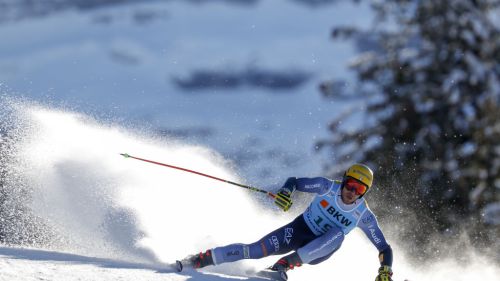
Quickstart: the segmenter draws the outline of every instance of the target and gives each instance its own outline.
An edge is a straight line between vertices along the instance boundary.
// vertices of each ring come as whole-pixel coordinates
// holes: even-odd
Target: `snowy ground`
[[[175,277],[167,271],[160,273],[162,268],[149,265],[123,262],[108,259],[104,259],[44,250],[0,247],[0,279],[3,280],[186,280],[185,277],[178,275]]]

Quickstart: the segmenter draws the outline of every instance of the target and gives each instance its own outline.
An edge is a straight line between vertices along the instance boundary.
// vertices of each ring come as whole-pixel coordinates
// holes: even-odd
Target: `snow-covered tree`
[[[380,206],[375,206],[386,219],[396,212],[408,218],[407,222],[420,221],[420,227],[408,227],[402,232],[407,241],[421,245],[427,242],[430,234],[445,233],[447,238],[459,236],[463,228],[474,229],[469,232],[471,242],[498,243],[498,218],[492,220],[493,213],[486,216],[484,210],[500,201],[500,0],[427,0],[415,1],[391,0],[372,3],[377,14],[376,22],[369,31],[346,27],[334,28],[333,37],[361,38],[366,42],[369,38],[375,43],[369,50],[362,53],[351,65],[360,80],[354,93],[339,91],[336,83],[325,82],[321,87],[322,93],[331,98],[354,96],[366,103],[360,127],[353,127],[345,115],[331,123],[332,138],[319,142],[319,147],[330,147],[334,153],[336,166],[355,160],[371,163],[377,174],[375,195]],[[417,254],[423,247],[416,250]]]

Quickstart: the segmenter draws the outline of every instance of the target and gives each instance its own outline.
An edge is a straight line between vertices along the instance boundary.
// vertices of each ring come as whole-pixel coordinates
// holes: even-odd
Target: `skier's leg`
[[[297,250],[297,253],[303,263],[312,264],[316,264],[321,262],[329,258],[333,253],[339,249],[344,239],[344,235],[343,231],[339,228],[334,226],[328,231]]]
[[[342,230],[336,227],[334,227],[321,236],[319,236],[290,254],[279,259],[270,269],[276,271],[283,271],[285,272],[290,269],[300,266],[305,263],[310,264],[317,264],[329,258],[341,245],[344,238],[344,234]]]
[[[317,237],[309,230],[301,215],[292,222],[273,231],[254,243],[248,244],[233,244],[222,247],[217,247],[212,250],[213,254],[214,263],[218,264],[237,261],[243,259],[257,259],[271,255],[284,254]]]
[[[335,249],[334,251],[322,257],[316,259],[309,262],[308,263],[308,264],[313,265],[318,264],[330,258],[336,251]]]
[[[244,244],[240,243],[227,245],[222,247],[217,247],[212,250],[215,264],[218,264],[237,261],[243,259],[258,259],[274,254],[279,254],[283,252],[287,252],[292,249],[287,247],[277,238],[282,236],[285,226],[284,226],[268,234],[261,239],[251,244]]]

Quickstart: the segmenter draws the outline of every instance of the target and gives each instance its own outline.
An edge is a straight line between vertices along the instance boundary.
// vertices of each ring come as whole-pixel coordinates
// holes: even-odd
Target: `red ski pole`
[[[158,165],[175,169],[187,172],[193,173],[198,175],[203,176],[230,184],[244,188],[254,191],[264,193],[274,199],[276,195],[268,191],[264,190],[254,187],[234,182],[213,176],[203,173],[188,169],[176,166],[158,162],[133,156],[130,155],[125,153],[121,153],[123,154],[119,154],[127,158],[131,158],[149,163]]]

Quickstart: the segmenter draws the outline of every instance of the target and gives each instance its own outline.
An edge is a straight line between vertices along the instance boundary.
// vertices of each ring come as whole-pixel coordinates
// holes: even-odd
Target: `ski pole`
[[[119,154],[123,156],[126,158],[130,158],[146,162],[175,169],[183,171],[188,172],[207,177],[212,179],[221,181],[230,184],[244,188],[254,191],[264,193],[274,199],[276,195],[268,191],[264,190],[254,187],[234,182],[213,176],[203,173],[188,169],[176,166],[158,162],[141,158],[129,155],[130,154],[124,153]]]

